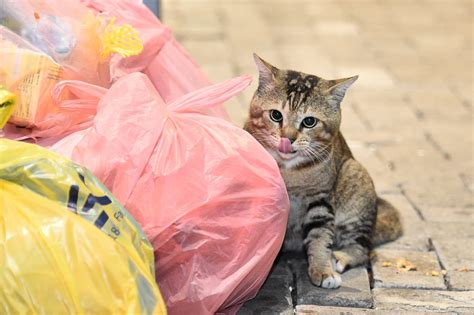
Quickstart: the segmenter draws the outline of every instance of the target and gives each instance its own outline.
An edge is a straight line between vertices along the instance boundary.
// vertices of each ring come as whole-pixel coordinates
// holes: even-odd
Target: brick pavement
[[[214,82],[246,73],[257,75],[251,53],[256,53],[277,66],[315,74],[328,79],[359,74],[360,78],[349,91],[343,104],[342,130],[357,159],[367,167],[373,177],[379,193],[396,205],[402,213],[406,232],[400,240],[376,249],[376,254],[368,273],[361,268],[347,274],[343,287],[335,291],[321,291],[305,283],[301,260],[282,258],[259,295],[241,310],[242,314],[291,314],[295,311],[302,314],[365,313],[387,314],[398,312],[474,313],[474,244],[473,91],[473,1],[423,0],[414,1],[402,0],[377,1],[373,0],[287,0],[164,0],[162,18]],[[225,105],[234,123],[242,126],[256,82],[245,92]],[[417,266],[417,271],[398,273],[395,267],[397,258],[407,258]],[[383,262],[392,262],[392,266],[384,267]]]

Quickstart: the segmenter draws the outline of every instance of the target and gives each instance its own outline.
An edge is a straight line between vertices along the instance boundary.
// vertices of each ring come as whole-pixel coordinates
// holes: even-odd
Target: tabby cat
[[[286,185],[290,199],[290,209],[289,220],[283,247],[283,251],[299,251],[306,250],[308,261],[308,274],[313,284],[325,288],[338,288],[341,284],[340,273],[344,272],[347,268],[367,263],[369,250],[372,246],[396,239],[402,234],[402,228],[397,210],[385,200],[377,197],[372,180],[363,166],[355,160],[339,129],[341,121],[341,102],[349,86],[357,80],[357,76],[335,80],[326,80],[316,76],[290,70],[280,70],[254,55],[259,71],[259,84],[251,102],[249,116],[244,128],[258,140],[277,161]]]

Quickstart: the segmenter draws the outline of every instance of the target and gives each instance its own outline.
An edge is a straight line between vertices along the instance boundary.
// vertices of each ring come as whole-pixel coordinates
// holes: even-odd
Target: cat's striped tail
[[[387,201],[379,197],[377,199],[377,216],[373,234],[372,239],[372,246],[374,247],[390,241],[396,240],[398,238],[403,234],[403,230],[401,221],[399,213],[397,209]]]

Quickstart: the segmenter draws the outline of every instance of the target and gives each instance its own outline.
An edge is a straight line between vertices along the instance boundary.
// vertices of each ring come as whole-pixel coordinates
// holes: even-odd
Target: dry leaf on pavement
[[[416,271],[417,269],[417,267],[411,262],[404,258],[398,258],[396,262],[396,266],[399,271]]]

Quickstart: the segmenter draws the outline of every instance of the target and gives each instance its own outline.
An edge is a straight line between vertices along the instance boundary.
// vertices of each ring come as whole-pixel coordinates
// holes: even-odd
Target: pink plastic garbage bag
[[[95,118],[91,127],[66,137],[54,145],[52,149],[67,156],[89,168],[111,191],[139,222],[153,246],[156,260],[156,277],[170,314],[209,314],[220,312],[234,314],[243,302],[254,297],[265,279],[281,246],[287,221],[288,198],[278,167],[270,155],[247,133],[221,118],[202,114],[202,110],[217,106],[246,87],[251,77],[241,77],[189,93],[167,105],[146,75],[134,72],[118,80],[99,101]]]
[[[187,52],[176,40],[171,33],[170,29],[159,21],[157,17],[140,1],[118,0],[82,0],[82,3],[100,15],[107,15],[116,17],[118,23],[127,23],[131,25],[138,31],[145,47],[140,55],[123,59],[119,56],[113,56],[110,63],[110,71],[112,79],[114,80],[126,74],[139,71],[147,75],[166,103],[173,101],[185,94],[212,84],[199,66]],[[206,113],[228,119],[228,115],[220,105],[215,107],[203,109]]]

